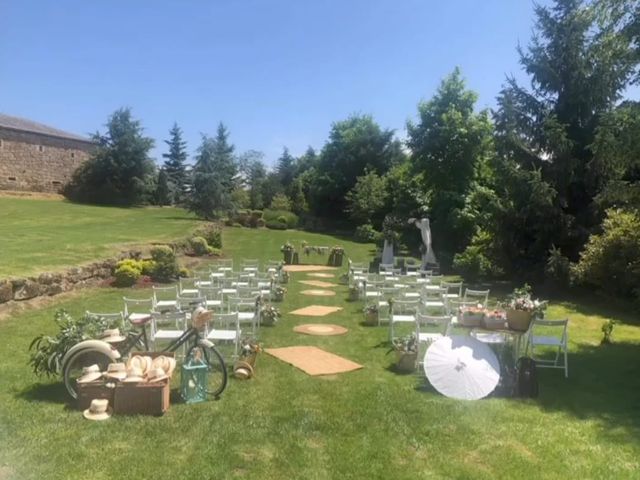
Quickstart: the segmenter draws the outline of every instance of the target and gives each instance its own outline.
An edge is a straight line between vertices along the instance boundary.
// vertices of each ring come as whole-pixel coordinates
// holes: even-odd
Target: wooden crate
[[[162,415],[169,409],[170,403],[170,380],[167,379],[159,382],[133,384],[121,383],[116,385],[114,397],[114,413],[127,415],[132,414],[155,415]]]
[[[107,386],[102,379],[98,381],[85,383],[77,383],[77,397],[76,404],[78,409],[83,410],[89,408],[92,400],[97,399],[107,399],[112,407],[114,403],[114,396],[115,388]]]

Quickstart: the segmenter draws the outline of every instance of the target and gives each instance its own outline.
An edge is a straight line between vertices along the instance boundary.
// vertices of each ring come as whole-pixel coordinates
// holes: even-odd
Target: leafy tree
[[[169,181],[174,187],[173,191],[174,195],[173,202],[180,204],[185,200],[187,194],[188,186],[186,166],[187,157],[186,144],[182,137],[182,131],[176,122],[169,132],[171,139],[163,141],[167,144],[169,149],[168,153],[163,153],[162,157],[166,159],[163,166]]]
[[[276,170],[281,184],[285,192],[287,192],[294,178],[296,168],[295,161],[294,157],[290,154],[288,148],[284,147],[282,154],[278,160]]]
[[[237,171],[233,154],[234,148],[228,141],[228,132],[225,126],[220,122],[216,137],[212,139],[203,134],[201,146],[197,150],[196,161],[193,171],[193,185],[190,194],[189,209],[201,217],[207,219],[214,219],[220,211],[230,210],[233,206],[232,197],[232,192],[235,186],[235,178]]]
[[[435,250],[439,252],[440,261],[448,265],[454,254],[463,250],[469,241],[473,231],[473,224],[466,221],[462,214],[467,196],[471,191],[474,181],[481,177],[492,150],[492,127],[487,111],[475,113],[474,106],[477,99],[476,93],[466,89],[460,70],[456,68],[453,73],[444,79],[434,97],[427,102],[420,103],[418,107],[419,120],[416,124],[408,122],[408,144],[412,152],[411,160],[414,172],[420,176],[425,189],[429,195],[429,215],[431,219]]]
[[[358,177],[368,169],[379,174],[384,174],[395,163],[399,162],[403,157],[400,142],[393,139],[393,130],[383,130],[369,115],[353,115],[347,119],[333,124],[328,141],[324,147],[316,165],[313,181],[310,185],[311,206],[316,214],[339,219],[345,217],[346,195],[354,186]]]
[[[173,193],[172,190],[172,186],[170,185],[169,176],[164,167],[159,170],[155,194],[155,203],[160,206],[170,205],[172,202]]]
[[[298,158],[295,165],[295,176],[297,177],[316,166],[318,162],[318,156],[313,148],[309,146],[303,155]]]
[[[292,211],[298,215],[302,215],[308,212],[308,206],[306,198],[304,191],[303,183],[303,179],[297,176],[294,180],[290,188],[291,192],[290,198],[291,202],[291,207]]]
[[[278,173],[273,171],[268,173],[261,183],[261,187],[262,198],[264,205],[270,205],[273,199],[277,194],[284,193],[282,186],[280,183]]]
[[[387,193],[385,177],[380,176],[374,172],[366,171],[364,175],[358,177],[355,186],[347,194],[346,199],[348,204],[347,208],[351,218],[357,225],[368,224],[372,224],[375,216],[380,225],[384,216],[382,211],[385,205]]]
[[[155,166],[148,155],[154,144],[153,139],[144,136],[140,121],[133,119],[129,108],[121,108],[113,113],[106,124],[107,130],[105,134],[95,133],[93,137],[96,147],[92,157],[74,172],[72,180],[65,190],[65,195],[72,200],[91,203],[121,205],[133,205],[143,203],[149,199],[155,178]]]

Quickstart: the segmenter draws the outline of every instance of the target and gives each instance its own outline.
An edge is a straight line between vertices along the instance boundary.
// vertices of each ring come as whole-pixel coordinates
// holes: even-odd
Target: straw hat
[[[199,329],[205,328],[207,323],[212,319],[213,313],[205,308],[200,306],[193,311],[191,315],[192,323],[193,327]]]
[[[93,420],[105,420],[111,417],[112,413],[112,409],[109,405],[107,399],[93,399],[88,409],[84,410],[83,414],[86,419]]]
[[[234,366],[234,376],[239,379],[247,379],[252,377],[254,372],[253,367],[248,363],[244,361],[237,361]]]
[[[165,372],[162,368],[153,368],[148,372],[147,377],[147,379],[149,383],[159,382],[168,378],[168,377]]]
[[[79,383],[86,383],[94,381],[100,378],[102,374],[98,365],[94,364],[86,367],[83,367],[82,372],[82,376],[76,380]]]
[[[109,379],[113,379],[123,381],[127,376],[125,363],[113,363],[108,365],[107,373],[105,372],[104,376]]]
[[[125,383],[135,383],[144,382],[143,373],[142,369],[137,367],[133,367],[127,370],[127,377],[122,381]]]
[[[145,375],[151,367],[152,361],[151,357],[147,356],[140,355],[136,355],[129,358],[127,362],[127,369],[136,368],[140,368]]]
[[[171,378],[176,367],[176,362],[175,358],[169,357],[167,357],[168,359],[169,366],[167,370],[166,371],[168,376]]]
[[[100,339],[108,343],[116,343],[124,341],[127,338],[124,336],[122,336],[119,329],[115,328],[116,329],[110,329],[104,330],[102,334]]]

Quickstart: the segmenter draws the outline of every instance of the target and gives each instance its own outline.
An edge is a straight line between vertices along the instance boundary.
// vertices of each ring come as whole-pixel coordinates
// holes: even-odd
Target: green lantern
[[[200,352],[196,350],[196,354],[188,357],[183,364],[181,368],[181,388],[180,386],[181,395],[187,404],[201,402],[207,399],[206,391],[208,370],[206,363],[200,358]]]

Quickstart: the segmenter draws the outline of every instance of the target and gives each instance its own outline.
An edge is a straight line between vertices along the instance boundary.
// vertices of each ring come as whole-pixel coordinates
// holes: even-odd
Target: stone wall
[[[8,190],[58,193],[70,179],[74,171],[84,162],[88,159],[94,146],[91,142],[54,137],[35,133],[18,131],[0,127],[0,190]]]

